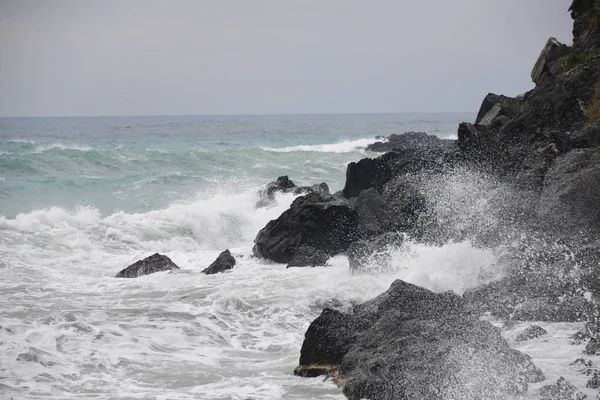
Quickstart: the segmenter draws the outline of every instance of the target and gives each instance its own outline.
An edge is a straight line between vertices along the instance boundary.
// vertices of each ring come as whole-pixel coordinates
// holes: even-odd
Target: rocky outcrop
[[[360,237],[358,226],[358,215],[349,202],[344,198],[315,192],[298,198],[291,205],[278,219],[270,221],[257,235],[253,251],[256,256],[282,263],[290,262],[300,247],[306,245],[331,255],[338,254],[346,250],[349,244]]]
[[[157,272],[180,269],[177,265],[171,261],[172,260],[168,257],[157,253],[137,262],[120,271],[115,277],[118,278],[136,278],[140,276],[147,275]]]
[[[543,84],[547,81],[556,79],[558,75],[565,72],[560,60],[571,52],[571,48],[568,46],[561,43],[554,37],[549,38],[531,72],[531,77],[533,81],[537,85]]]
[[[600,147],[595,148],[575,149],[559,157],[547,173],[538,209],[540,217],[554,223],[556,226],[580,228],[586,226],[591,229],[600,229]]]
[[[441,139],[436,136],[421,132],[407,132],[402,134],[393,134],[387,137],[383,138],[384,140],[376,142],[367,146],[366,150],[376,152],[388,152],[398,148],[417,148],[421,147],[426,148],[437,146],[441,147],[444,146],[451,146],[453,141]]]
[[[540,398],[542,400],[583,400],[587,398],[587,395],[578,391],[576,387],[565,379],[564,377],[560,377],[557,382],[551,385],[547,385],[541,388],[539,392]]]
[[[486,322],[482,322],[465,311],[462,299],[452,293],[437,294],[401,281],[395,281],[387,292],[368,302],[356,307],[352,315],[326,309],[309,327],[302,348],[298,372],[309,370],[311,365],[327,365],[338,370],[344,384],[344,394],[350,399],[444,399],[449,398],[472,399],[501,399],[525,393],[529,383],[543,380],[541,372],[534,366],[529,357],[509,348],[497,328]]]
[[[547,331],[538,325],[531,325],[521,332],[518,335],[515,339],[515,342],[521,342],[531,340],[547,334]]]
[[[278,177],[275,181],[268,183],[265,188],[258,193],[259,199],[256,205],[257,208],[266,207],[273,203],[276,193],[291,193],[299,195],[315,192],[325,194],[329,194],[329,186],[324,182],[310,186],[297,186],[287,175]]]
[[[231,254],[228,249],[219,254],[219,255],[215,261],[208,267],[201,272],[208,275],[220,273],[224,272],[231,269],[235,266],[236,262],[235,258]]]

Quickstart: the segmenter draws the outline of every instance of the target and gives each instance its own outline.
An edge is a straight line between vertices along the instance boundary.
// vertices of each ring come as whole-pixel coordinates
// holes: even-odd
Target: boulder
[[[387,292],[368,302],[355,307],[354,313],[350,315],[327,309],[309,326],[302,348],[298,372],[311,365],[328,365],[328,371],[335,369],[343,378],[345,395],[350,399],[445,399],[449,398],[472,399],[504,399],[511,395],[525,394],[529,382],[541,381],[543,377],[528,356],[510,348],[502,338],[498,329],[466,312],[461,298],[453,293],[436,294],[426,289],[400,281],[395,281]]]
[[[387,152],[398,148],[407,147],[414,148],[435,146],[440,145],[444,142],[449,142],[449,140],[440,139],[439,137],[422,132],[408,132],[401,134],[393,134],[388,137],[383,138],[385,140],[374,143],[367,146],[366,150],[376,152]]]
[[[540,400],[584,400],[588,396],[578,391],[576,387],[565,379],[564,377],[560,377],[557,382],[551,385],[547,385],[541,388],[539,392]]]
[[[294,267],[308,267],[325,266],[330,257],[327,253],[321,250],[318,250],[310,246],[303,245],[297,249],[294,255],[287,265],[287,268]]]
[[[318,192],[324,194],[329,194],[329,186],[324,182],[310,186],[297,186],[287,175],[278,177],[275,181],[268,183],[264,189],[258,192],[259,200],[256,205],[256,208],[266,207],[273,203],[276,193],[284,193],[305,194],[313,192]]]
[[[384,185],[392,178],[392,173],[386,160],[382,158],[370,159],[372,158],[366,158],[356,162],[351,162],[347,168],[345,185],[343,191],[344,198],[349,198],[358,196],[362,190],[373,188],[381,193]]]
[[[544,335],[547,334],[547,331],[538,325],[531,325],[521,332],[519,334],[515,339],[515,342],[521,342],[530,340]]]
[[[115,277],[118,278],[135,278],[140,276],[147,275],[157,272],[180,269],[179,267],[166,256],[157,253],[137,262],[120,271]]]
[[[427,200],[426,196],[422,190],[422,186],[417,178],[404,175],[400,175],[385,185],[382,196],[383,200],[388,211],[387,214],[389,217],[387,221],[388,230],[401,231],[405,232],[415,230],[419,217],[427,211]]]
[[[255,245],[253,251],[256,256],[271,260],[280,263],[286,263],[290,262],[300,247],[306,245],[322,251],[330,255],[335,255],[345,251],[350,243],[359,238],[358,215],[348,200],[338,197],[314,192],[296,199],[289,208],[278,218],[269,222],[258,234],[254,241]]]
[[[555,163],[547,173],[537,211],[540,217],[551,223],[564,229],[569,227],[578,230],[585,227],[597,230],[600,226],[600,147],[584,149],[574,149],[556,159]]]
[[[568,46],[561,43],[555,38],[551,37],[546,43],[532,70],[531,75],[533,82],[537,85],[543,84],[549,80],[555,79],[559,74],[565,72],[559,60],[571,52],[571,48]]]
[[[508,118],[509,120],[515,117],[521,109],[521,99],[509,97],[492,93],[489,93],[484,99],[481,106],[475,121],[475,125],[484,126],[490,126],[497,118],[502,117]]]
[[[204,273],[208,275],[219,273],[223,272],[227,270],[233,269],[236,263],[235,258],[231,254],[229,250],[226,250],[219,254],[219,255],[215,261],[208,267],[202,271]]]
[[[404,237],[398,233],[389,232],[372,238],[353,242],[349,247],[347,253],[351,272],[370,272],[373,267],[381,270],[387,266],[391,255],[390,251],[402,244]]]

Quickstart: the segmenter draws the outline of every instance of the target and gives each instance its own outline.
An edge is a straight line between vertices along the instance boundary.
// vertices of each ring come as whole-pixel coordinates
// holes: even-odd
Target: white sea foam
[[[80,151],[84,152],[93,151],[94,149],[88,146],[82,145],[69,144],[55,143],[50,144],[37,146],[34,153],[41,153],[47,151],[58,149],[63,150],[71,150]]]
[[[314,152],[337,153],[346,153],[364,150],[367,146],[381,140],[380,139],[370,138],[361,139],[352,141],[345,141],[337,143],[313,145],[302,145],[278,148],[266,147],[261,147],[262,150],[268,151],[285,153],[294,152]]]

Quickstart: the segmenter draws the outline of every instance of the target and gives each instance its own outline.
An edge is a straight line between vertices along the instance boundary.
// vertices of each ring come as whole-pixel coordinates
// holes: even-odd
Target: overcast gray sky
[[[572,22],[567,11],[570,0],[367,0],[101,0],[0,0],[0,116],[151,115],[391,112],[431,112],[476,111],[487,92],[516,95],[532,88],[529,72],[548,37],[553,36],[571,45]]]

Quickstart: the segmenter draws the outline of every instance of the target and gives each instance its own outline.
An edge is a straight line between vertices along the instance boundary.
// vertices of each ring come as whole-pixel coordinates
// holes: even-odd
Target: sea
[[[384,292],[398,278],[439,291],[453,290],[459,294],[491,277],[489,270],[501,270],[501,258],[496,249],[478,248],[468,241],[427,246],[407,238],[401,248],[393,249],[388,263],[360,274],[351,273],[345,256],[332,257],[325,268],[291,268],[252,256],[253,241],[260,229],[287,209],[295,197],[291,194],[278,195],[269,207],[257,207],[259,189],[283,174],[300,186],[326,182],[332,193],[343,188],[347,163],[378,155],[365,149],[379,137],[411,131],[426,132],[442,138],[455,138],[459,121],[474,121],[475,113],[396,114],[30,118],[0,118],[0,399],[223,399],[248,400],[297,399],[345,399],[341,391],[330,379],[294,377],[304,334],[310,323],[328,306],[345,311]],[[551,383],[563,375],[589,395],[596,395],[585,387],[586,378],[571,364],[584,346],[572,344],[570,338],[580,325],[539,323],[550,332],[545,338],[513,344],[522,323],[502,332],[514,347],[531,355]],[[130,279],[113,278],[123,268],[157,252],[168,256],[182,269]],[[232,271],[210,276],[200,273],[226,248],[238,260]],[[463,191],[464,178],[454,181],[452,191],[473,194],[473,184]],[[542,383],[529,388],[532,400]]]

